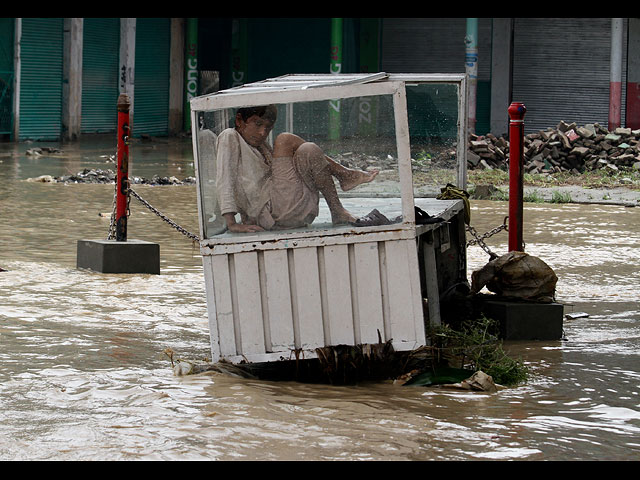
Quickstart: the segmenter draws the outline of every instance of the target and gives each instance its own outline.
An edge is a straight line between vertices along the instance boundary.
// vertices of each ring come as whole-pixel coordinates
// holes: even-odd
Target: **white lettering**
[[[243,83],[244,76],[244,72],[232,72],[232,82],[233,86],[236,86]]]
[[[359,105],[359,122],[362,123],[362,122],[371,123],[371,106],[369,98],[361,98]]]

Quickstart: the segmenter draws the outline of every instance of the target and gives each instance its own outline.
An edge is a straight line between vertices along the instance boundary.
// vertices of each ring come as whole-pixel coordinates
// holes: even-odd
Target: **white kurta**
[[[319,193],[313,185],[313,172],[319,168],[324,168],[326,164],[323,154],[309,155],[303,147],[292,157],[273,158],[269,146],[265,144],[259,148],[249,145],[235,129],[230,128],[223,131],[218,137],[217,154],[217,188],[221,214],[230,213],[241,213],[243,223],[257,224],[266,229],[281,228],[293,228],[312,223],[318,213]]]
[[[270,199],[272,183],[270,157],[262,154],[259,149],[248,144],[234,128],[228,128],[218,135],[216,185],[220,210],[222,215],[229,213],[241,213],[243,223],[259,224],[265,228],[271,228],[275,223],[270,214]]]

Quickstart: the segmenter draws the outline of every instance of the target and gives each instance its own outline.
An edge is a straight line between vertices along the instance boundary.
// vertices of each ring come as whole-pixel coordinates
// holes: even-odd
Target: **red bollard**
[[[526,110],[524,104],[517,102],[512,102],[508,109],[508,113],[510,118],[509,131],[509,139],[510,143],[509,152],[509,209],[508,232],[508,251],[524,251],[523,244],[523,163],[524,117]]]
[[[130,135],[129,118],[130,101],[128,95],[120,93],[117,103],[118,118],[117,133],[118,137],[117,142],[117,176],[116,199],[116,216],[115,220],[116,230],[116,241],[127,241],[127,215],[129,196],[128,162],[129,160],[128,143],[128,139]]]

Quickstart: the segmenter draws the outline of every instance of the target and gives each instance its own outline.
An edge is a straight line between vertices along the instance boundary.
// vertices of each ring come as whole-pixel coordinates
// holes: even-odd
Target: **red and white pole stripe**
[[[623,32],[623,18],[611,18],[611,43],[610,66],[610,89],[609,112],[608,129],[612,131],[621,126],[622,81],[622,54]]]

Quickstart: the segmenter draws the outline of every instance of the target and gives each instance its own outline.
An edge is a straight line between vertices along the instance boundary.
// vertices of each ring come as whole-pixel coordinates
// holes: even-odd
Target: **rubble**
[[[561,121],[556,127],[524,135],[523,151],[524,173],[536,174],[568,172],[575,174],[581,174],[587,171],[603,169],[613,172],[629,169],[640,170],[640,129],[620,128],[610,131],[597,123],[582,125]],[[470,135],[467,152],[467,166],[469,170],[482,169],[495,169],[508,170],[509,150],[509,139],[489,133],[485,135]],[[455,143],[445,144],[412,145],[412,168],[414,172],[427,172],[437,169],[456,169],[456,148]],[[383,171],[394,172],[397,165],[397,159],[379,157],[352,152],[346,152],[333,157],[345,166],[365,170],[377,168]]]
[[[54,155],[59,155],[64,153],[63,151],[55,147],[50,147],[47,146],[43,147],[36,147],[25,150],[25,155],[29,156],[33,156],[37,157],[49,154]]]
[[[92,169],[86,168],[75,174],[67,175],[56,177],[48,175],[27,179],[28,181],[32,181],[54,183],[92,183],[96,184],[107,183],[115,183],[116,179],[116,172],[110,169],[103,170],[101,169]],[[160,185],[192,185],[196,183],[195,177],[187,177],[181,180],[174,176],[162,177],[155,175],[151,179],[135,176],[130,176],[129,180],[131,184]]]
[[[555,127],[525,135],[523,145],[523,173],[536,174],[570,172],[577,175],[588,171],[604,169],[613,173],[631,169],[640,171],[640,130],[620,127],[611,132],[597,123],[582,125],[562,121]],[[509,140],[489,133],[485,135],[470,135],[467,153],[467,166],[469,170],[480,169],[493,169],[508,170],[509,152]],[[413,146],[411,162],[414,173],[423,173],[441,169],[456,169],[456,143],[434,143]],[[397,170],[397,159],[390,155],[369,155],[356,150],[333,155],[334,159],[346,167],[369,171],[376,168],[382,173],[394,174]],[[32,181],[71,183],[115,183],[115,173],[111,170],[85,169],[77,174],[50,178],[29,179]],[[162,177],[155,175],[150,179],[130,176],[131,184],[168,185],[184,185],[195,184],[195,179],[190,177],[180,180],[175,177]],[[53,147],[38,147],[27,150],[26,154],[33,156],[60,154],[64,152]]]
[[[618,128],[611,132],[597,123],[580,126],[562,121],[556,127],[525,135],[523,146],[523,164],[525,173],[556,173],[567,171],[577,174],[592,170],[607,169],[614,171],[629,168],[640,169],[640,129]],[[467,161],[469,169],[508,169],[509,149],[509,141],[490,133],[484,136],[470,135]]]

